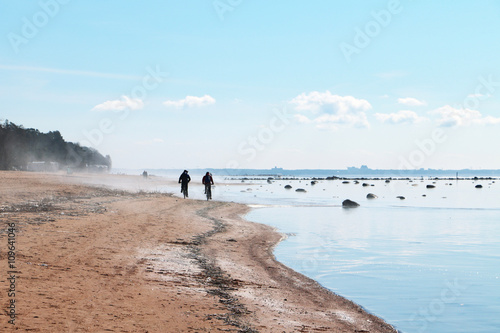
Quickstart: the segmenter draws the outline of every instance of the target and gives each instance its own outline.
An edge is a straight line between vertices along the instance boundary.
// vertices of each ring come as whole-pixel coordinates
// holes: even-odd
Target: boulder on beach
[[[480,184],[479,184],[474,187],[476,188],[482,188],[484,187]]]
[[[368,193],[366,197],[368,199],[374,199],[378,198],[378,196],[372,193]]]
[[[315,180],[311,181],[311,185],[315,185],[317,182],[318,181]]]
[[[401,200],[405,200],[405,197],[403,196],[397,196],[397,198]]]
[[[363,187],[367,187],[371,185],[367,183],[363,183],[362,185]]]
[[[343,181],[342,184],[348,184],[351,182],[347,181]]]
[[[290,185],[285,185],[284,189],[285,188],[286,189],[290,189],[293,187]]]
[[[426,188],[435,188],[435,185],[428,184],[427,186],[426,184]]]
[[[306,190],[302,188],[299,188],[294,191],[298,192],[308,192]]]
[[[342,207],[347,208],[354,208],[360,206],[358,203],[353,201],[349,199],[347,199],[342,202]]]

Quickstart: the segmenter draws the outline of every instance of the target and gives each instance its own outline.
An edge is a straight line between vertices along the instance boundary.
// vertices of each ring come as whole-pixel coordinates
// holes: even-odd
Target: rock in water
[[[372,193],[368,193],[366,197],[368,199],[374,199],[378,198],[378,196]]]
[[[293,187],[290,185],[285,185],[284,189],[285,188],[286,189],[290,189]]]
[[[347,208],[354,208],[360,206],[358,203],[348,199],[347,199],[342,202],[342,207]]]
[[[484,187],[480,184],[479,184],[474,187],[476,188],[482,188]]]
[[[403,196],[397,196],[397,198],[401,200],[405,200],[405,197]]]
[[[435,185],[428,184],[427,186],[426,184],[426,188],[435,188]]]
[[[308,192],[306,190],[302,188],[299,188],[294,191],[298,192]]]

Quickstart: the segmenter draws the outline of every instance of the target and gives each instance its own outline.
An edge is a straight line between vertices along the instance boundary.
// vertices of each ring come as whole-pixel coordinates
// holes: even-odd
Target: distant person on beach
[[[189,175],[187,170],[184,170],[182,174],[180,175],[179,179],[179,183],[181,183],[181,193],[184,193],[184,197],[188,197],[188,183],[189,183],[191,179]]]
[[[208,171],[202,179],[202,182],[205,186],[205,195],[207,192],[207,187],[214,185],[214,184],[212,176]]]
[[[142,175],[144,179],[145,178],[148,178],[148,174],[147,171],[143,171]]]

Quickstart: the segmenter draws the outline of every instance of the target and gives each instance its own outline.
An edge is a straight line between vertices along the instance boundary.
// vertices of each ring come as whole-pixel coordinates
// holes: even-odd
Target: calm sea
[[[270,225],[289,236],[274,249],[276,258],[293,269],[316,280],[330,290],[356,302],[372,313],[382,318],[403,332],[438,332],[442,333],[471,332],[500,332],[500,183],[492,181],[452,180],[396,180],[386,183],[382,180],[343,183],[339,180],[321,181],[312,186],[310,180],[274,181],[271,185],[264,181],[228,181],[234,184],[220,184],[214,188],[214,199],[247,203],[255,208],[245,217],[249,220]],[[361,206],[353,209],[341,208],[343,199],[356,200]],[[201,188],[193,187],[193,196],[202,198]],[[367,199],[367,193],[374,193],[379,198]],[[303,188],[307,192],[294,192],[298,188]],[[284,185],[291,185],[293,189],[285,190]],[[484,188],[475,188],[480,183]]]

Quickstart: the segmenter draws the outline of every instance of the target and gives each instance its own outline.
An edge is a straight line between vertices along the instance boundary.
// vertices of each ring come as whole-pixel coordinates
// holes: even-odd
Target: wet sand
[[[393,328],[353,303],[323,288],[315,282],[277,262],[272,255],[272,249],[283,237],[270,227],[246,221],[241,217],[249,208],[239,204],[180,199],[153,190],[166,182],[161,177],[144,180],[139,177],[110,175],[106,176],[0,172],[0,218],[2,227],[0,237],[0,307],[0,331],[67,332],[337,332],[396,332]],[[9,324],[8,308],[11,297],[5,297],[9,291],[6,223],[16,223],[15,325]],[[139,191],[144,186],[154,192]],[[115,187],[136,191],[120,190]]]

